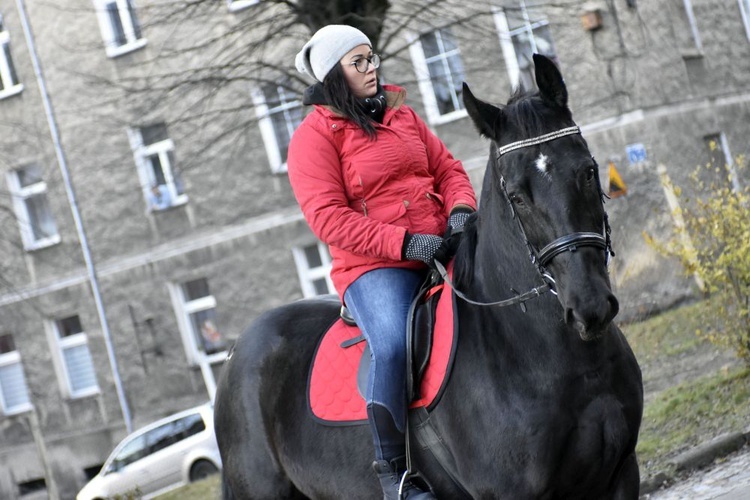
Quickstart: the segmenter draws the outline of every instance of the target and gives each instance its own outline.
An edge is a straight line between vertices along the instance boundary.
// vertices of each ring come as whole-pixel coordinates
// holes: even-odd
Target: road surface
[[[746,447],[724,460],[705,469],[693,473],[690,477],[678,481],[669,488],[658,490],[648,495],[644,495],[642,499],[649,500],[750,500],[750,447]]]

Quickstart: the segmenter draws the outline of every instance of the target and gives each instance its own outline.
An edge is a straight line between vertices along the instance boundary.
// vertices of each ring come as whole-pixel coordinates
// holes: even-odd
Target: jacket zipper
[[[364,216],[366,217],[367,215],[367,210],[366,201],[364,197],[361,200],[361,204]],[[363,182],[361,176],[358,176],[359,183],[360,187],[364,188],[363,187]]]

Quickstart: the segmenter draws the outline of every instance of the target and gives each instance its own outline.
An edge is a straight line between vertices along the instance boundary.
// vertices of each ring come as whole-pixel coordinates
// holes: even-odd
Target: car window
[[[153,453],[162,449],[176,442],[174,430],[174,422],[170,422],[154,429],[146,435],[149,453]]]
[[[200,414],[194,414],[185,417],[179,421],[179,425],[180,439],[184,439],[200,432],[204,431],[206,427],[203,419]]]
[[[154,453],[197,433],[205,430],[205,424],[200,414],[191,414],[175,421],[160,426],[147,433],[146,437],[149,453]]]
[[[126,466],[143,457],[147,454],[145,434],[136,437],[125,445],[117,454],[112,463],[110,470],[119,470]]]

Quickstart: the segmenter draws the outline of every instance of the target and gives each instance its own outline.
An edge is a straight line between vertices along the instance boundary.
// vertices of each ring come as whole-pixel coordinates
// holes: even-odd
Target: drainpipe
[[[89,278],[95,303],[101,326],[115,385],[125,424],[128,433],[132,432],[131,416],[124,392],[114,351],[107,319],[100,293],[96,271],[94,266],[76,199],[75,192],[71,182],[65,155],[62,148],[59,132],[52,106],[43,75],[28,17],[24,0],[16,0],[17,5],[25,36],[41,96],[57,159],[63,179],[70,207],[77,231]]]

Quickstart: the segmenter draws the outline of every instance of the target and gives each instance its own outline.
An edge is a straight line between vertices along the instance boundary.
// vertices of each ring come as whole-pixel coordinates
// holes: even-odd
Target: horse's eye
[[[587,169],[586,176],[587,180],[590,181],[594,180],[597,172],[596,171],[596,167],[592,166]]]
[[[523,198],[517,193],[511,193],[509,196],[511,202],[516,205],[523,205]]]

